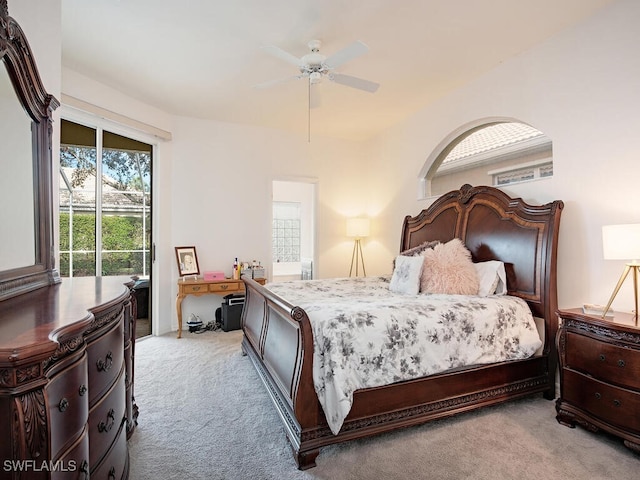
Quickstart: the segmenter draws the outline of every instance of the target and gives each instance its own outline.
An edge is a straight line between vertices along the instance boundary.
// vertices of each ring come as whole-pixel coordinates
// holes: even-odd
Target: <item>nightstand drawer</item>
[[[212,292],[224,292],[228,291],[231,292],[235,292],[240,290],[244,290],[244,283],[240,283],[232,282],[228,283],[224,282],[218,283],[211,283],[209,286],[209,290]]]
[[[618,426],[626,431],[640,432],[640,393],[613,386],[569,369],[564,369],[563,374],[563,400],[584,410],[607,423]]]
[[[587,373],[593,377],[606,380],[611,383],[640,391],[640,351],[622,347],[570,332],[567,334],[566,359],[566,367]]]

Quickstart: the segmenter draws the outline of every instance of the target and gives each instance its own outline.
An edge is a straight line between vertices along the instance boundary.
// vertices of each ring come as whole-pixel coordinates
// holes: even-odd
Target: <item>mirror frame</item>
[[[7,0],[0,0],[0,56],[4,64],[19,101],[32,121],[33,187],[34,197],[35,239],[35,263],[31,265],[0,271],[0,300],[16,296],[43,287],[55,284],[61,281],[55,266],[53,238],[52,156],[53,111],[61,104],[56,98],[46,92],[42,83],[32,51],[20,26],[8,13]]]

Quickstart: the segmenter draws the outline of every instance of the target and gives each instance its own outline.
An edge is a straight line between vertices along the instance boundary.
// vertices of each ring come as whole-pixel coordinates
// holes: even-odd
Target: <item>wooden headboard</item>
[[[401,251],[435,239],[445,243],[455,237],[460,238],[471,252],[473,261],[499,260],[505,263],[508,293],[522,298],[527,301],[534,315],[547,319],[556,315],[557,301],[557,287],[556,264],[559,225],[563,202],[558,200],[541,206],[529,205],[520,198],[511,198],[500,190],[489,186],[473,187],[467,184],[458,189],[445,194],[415,217],[408,216],[404,218],[401,242]]]

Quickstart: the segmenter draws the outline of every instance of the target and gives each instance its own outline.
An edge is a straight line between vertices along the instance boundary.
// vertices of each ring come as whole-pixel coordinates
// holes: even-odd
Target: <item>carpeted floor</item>
[[[537,396],[372,438],[323,448],[317,459],[317,467],[304,472],[298,471],[279,419],[263,386],[249,359],[240,353],[241,332],[207,332],[200,334],[184,334],[182,339],[176,339],[174,334],[144,338],[136,344],[135,395],[140,411],[137,428],[129,442],[132,480],[188,479],[225,480],[338,479],[342,480],[405,479],[459,480],[464,479],[556,479],[571,480],[600,479],[636,479],[640,468],[640,457],[624,447],[619,439],[600,433],[594,434],[579,428],[572,429],[557,424],[554,403]]]

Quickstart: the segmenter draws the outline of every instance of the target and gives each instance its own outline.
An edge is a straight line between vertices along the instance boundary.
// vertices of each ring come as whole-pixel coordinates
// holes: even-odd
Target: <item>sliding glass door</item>
[[[100,129],[62,120],[61,126],[60,175],[60,274],[67,277],[88,276],[139,276],[138,289],[146,288],[146,294],[143,304],[138,304],[139,313],[148,312],[152,248],[151,231],[151,188],[152,146],[142,142]]]

